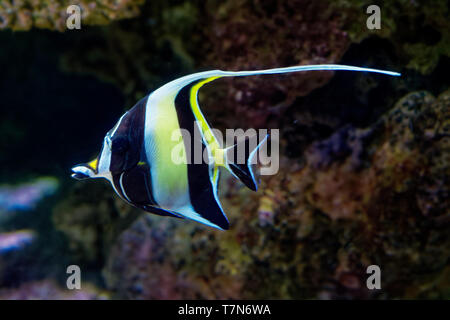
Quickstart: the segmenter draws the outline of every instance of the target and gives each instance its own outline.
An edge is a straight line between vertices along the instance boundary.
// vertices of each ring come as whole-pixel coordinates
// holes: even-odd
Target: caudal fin
[[[226,149],[226,161],[227,167],[232,173],[235,176],[241,181],[250,189],[257,192],[257,182],[253,173],[252,166],[256,164],[255,157],[259,148],[265,143],[269,135],[266,135],[264,139],[258,143],[258,136],[256,135],[252,137],[246,137],[237,142],[236,144]]]

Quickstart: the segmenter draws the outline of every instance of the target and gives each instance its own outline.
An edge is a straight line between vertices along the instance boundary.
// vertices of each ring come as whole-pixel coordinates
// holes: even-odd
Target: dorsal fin
[[[323,64],[319,65],[310,65],[286,67],[251,71],[230,71],[214,70],[196,73],[179,78],[168,83],[159,89],[172,89],[178,92],[180,90],[196,81],[199,82],[192,86],[190,94],[190,103],[197,120],[201,122],[202,127],[202,131],[208,131],[209,127],[199,107],[198,100],[198,91],[203,85],[219,78],[226,77],[235,77],[261,75],[269,75],[298,72],[313,71],[350,71],[363,72],[378,73],[393,76],[400,76],[401,74],[396,72],[384,70],[336,64]]]
[[[365,72],[378,73],[393,76],[400,76],[400,73],[383,70],[344,65],[330,64],[323,64],[319,65],[314,65],[296,66],[261,70],[249,71],[230,71],[214,70],[196,73],[182,77],[172,81],[160,88],[161,89],[172,89],[178,92],[180,90],[196,81],[199,81],[191,87],[190,94],[190,104],[196,118],[201,124],[202,132],[211,131],[200,109],[198,102],[198,91],[203,85],[219,78],[226,77],[235,77],[261,75],[268,75],[298,72],[313,71],[350,71]],[[213,143],[217,143],[212,132],[211,133]]]
[[[160,88],[167,88],[171,87],[176,88],[179,90],[195,81],[206,79],[210,79],[208,81],[204,81],[197,89],[204,84],[221,77],[231,77],[248,76],[261,75],[278,74],[309,71],[350,71],[363,72],[378,73],[393,76],[400,76],[400,73],[391,71],[369,68],[344,65],[334,64],[321,64],[319,65],[312,65],[296,66],[249,71],[231,71],[213,70],[196,73],[176,79],[168,83]]]

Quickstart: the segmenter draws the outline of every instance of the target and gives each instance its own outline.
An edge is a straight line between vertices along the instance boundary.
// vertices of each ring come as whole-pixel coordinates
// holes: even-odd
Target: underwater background
[[[450,299],[450,32],[449,1],[295,0],[152,1],[137,0],[0,0],[0,299],[416,299]],[[262,176],[259,191],[254,193],[227,174],[220,181],[220,199],[230,221],[230,231],[218,231],[194,222],[146,214],[120,200],[106,181],[78,182],[70,178],[70,167],[96,156],[104,135],[127,109],[148,93],[176,77],[203,70],[253,70],[297,65],[336,63],[398,71],[401,77],[351,72],[313,72],[275,76],[220,79],[202,89],[199,96],[203,111],[213,128],[280,128],[280,171],[274,176]],[[67,6],[78,3],[82,9],[82,29],[66,30]],[[67,290],[67,266],[79,265],[82,277],[81,290]],[[368,30],[366,8],[373,3],[381,7],[381,29]],[[377,264],[381,270],[381,290],[368,290],[366,268]]]

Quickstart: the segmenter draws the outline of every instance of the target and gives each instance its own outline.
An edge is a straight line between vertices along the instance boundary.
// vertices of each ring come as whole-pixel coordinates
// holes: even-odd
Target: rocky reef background
[[[0,232],[0,299],[198,299],[279,299],[408,299],[450,299],[450,79],[450,25],[448,1],[270,0],[183,1],[107,0],[4,0],[0,2]],[[287,75],[218,80],[201,90],[200,102],[208,119],[214,128],[280,128],[280,171],[274,176],[261,176],[261,186],[255,194],[225,173],[220,182],[220,198],[231,223],[230,231],[222,232],[191,222],[148,215],[122,202],[108,185],[99,181],[75,182],[69,178],[70,166],[95,156],[104,135],[125,110],[150,91],[179,76],[207,69],[247,70],[315,63],[339,63],[401,71],[402,78],[347,72],[314,72]],[[82,30],[65,30],[66,9],[69,4],[82,6]],[[82,269],[82,291],[66,290],[66,267],[75,264]],[[381,30],[366,29],[366,7],[378,3],[382,12]],[[376,264],[382,269],[381,290],[367,290],[367,266]],[[37,180],[51,175],[51,190]]]

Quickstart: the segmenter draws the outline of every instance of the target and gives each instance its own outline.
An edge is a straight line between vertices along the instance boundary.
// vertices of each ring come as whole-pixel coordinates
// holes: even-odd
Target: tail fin
[[[256,135],[252,137],[246,137],[232,146],[226,149],[226,163],[227,167],[231,172],[235,176],[240,180],[250,189],[257,192],[257,185],[252,168],[252,165],[257,164],[254,157],[257,153],[258,149],[265,143],[269,135],[266,135],[264,139],[257,144],[258,137]]]

